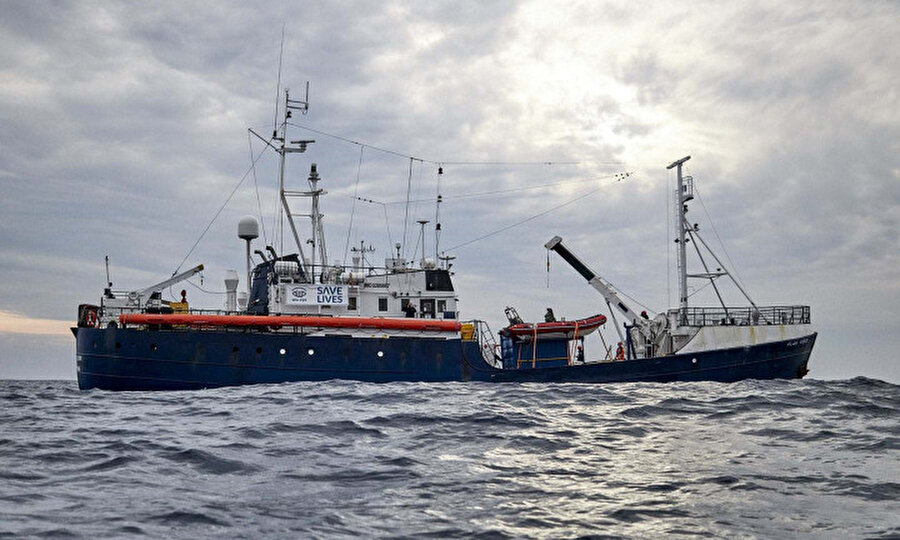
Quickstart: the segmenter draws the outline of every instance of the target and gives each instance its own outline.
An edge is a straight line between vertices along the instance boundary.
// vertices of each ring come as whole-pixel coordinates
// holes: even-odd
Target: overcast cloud
[[[666,164],[687,155],[704,204],[693,203],[691,216],[712,243],[720,236],[744,283],[759,304],[809,303],[820,335],[811,366],[814,378],[866,376],[899,381],[900,219],[900,3],[860,2],[571,3],[567,2],[305,2],[295,7],[234,2],[185,3],[3,3],[0,32],[0,377],[74,377],[74,340],[60,321],[74,322],[77,303],[96,302],[104,284],[103,256],[109,254],[115,287],[138,288],[169,277],[250,165],[250,152],[264,149],[246,130],[271,134],[282,22],[286,24],[282,81],[296,97],[310,80],[310,112],[293,118],[300,125],[369,144],[361,153],[358,145],[294,128],[295,137],[317,139],[309,152],[288,164],[288,184],[302,187],[310,161],[316,161],[329,196],[323,201],[331,259],[343,257],[351,211],[355,215],[350,244],[373,243],[380,261],[403,233],[404,204],[388,204],[390,241],[382,206],[352,201],[352,193],[383,202],[405,201],[409,159],[377,151],[376,147],[443,163],[442,248],[463,244],[605,185],[593,195],[506,232],[452,250],[463,315],[501,325],[503,306],[515,305],[526,318],[537,319],[550,304],[560,316],[577,317],[601,311],[602,299],[559,259],[552,257],[548,288],[544,242],[557,233],[596,270],[655,312],[664,310],[676,297],[667,281],[671,236],[667,203],[674,179]],[[244,267],[235,225],[242,214],[257,214],[257,192],[250,174],[186,263],[207,265],[202,288],[221,291],[225,269]],[[256,175],[269,242],[276,189],[275,160],[270,151],[259,160]],[[438,166],[417,160],[413,165],[412,199],[434,199]],[[193,305],[220,308],[222,297],[187,286]],[[433,203],[413,203],[409,219],[434,219]],[[472,198],[468,194],[562,182],[567,184]],[[468,162],[579,162],[553,165],[453,165]],[[699,304],[712,302],[704,290],[691,299]],[[410,227],[406,251],[411,252],[417,235]],[[609,177],[626,171],[635,173],[620,183]]]

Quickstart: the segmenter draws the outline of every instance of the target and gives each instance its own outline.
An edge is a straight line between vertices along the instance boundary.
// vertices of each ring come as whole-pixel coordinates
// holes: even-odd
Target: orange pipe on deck
[[[119,321],[123,324],[152,324],[156,325],[274,327],[286,326],[330,328],[397,330],[420,331],[458,332],[461,328],[461,323],[454,321],[402,318],[354,317],[292,316],[286,315],[261,316],[255,315],[210,315],[188,314],[120,314]]]

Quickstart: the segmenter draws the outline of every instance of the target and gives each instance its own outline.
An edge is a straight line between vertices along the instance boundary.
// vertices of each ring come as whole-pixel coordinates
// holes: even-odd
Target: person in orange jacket
[[[618,361],[622,361],[625,360],[625,353],[624,349],[623,344],[622,342],[618,342],[615,359]]]

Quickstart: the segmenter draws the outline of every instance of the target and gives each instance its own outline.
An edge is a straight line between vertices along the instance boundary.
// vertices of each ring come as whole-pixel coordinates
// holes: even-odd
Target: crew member
[[[622,342],[618,342],[617,346],[615,359],[618,361],[622,361],[625,360],[625,351]]]
[[[583,346],[580,342],[577,347],[576,356],[577,361],[582,364],[585,363],[584,351]]]
[[[416,314],[416,309],[413,305],[411,301],[407,300],[403,305],[402,310],[405,314],[407,318],[414,318]]]
[[[544,317],[546,323],[547,322],[555,322],[556,320],[555,316],[552,309],[548,307]]]

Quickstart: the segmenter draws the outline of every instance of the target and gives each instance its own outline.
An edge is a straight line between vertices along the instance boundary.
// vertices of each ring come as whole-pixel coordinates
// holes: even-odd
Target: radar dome
[[[246,216],[241,218],[238,224],[238,237],[245,240],[251,240],[259,237],[259,225],[257,220],[252,216]]]

